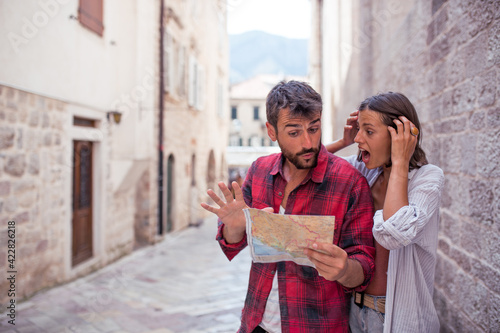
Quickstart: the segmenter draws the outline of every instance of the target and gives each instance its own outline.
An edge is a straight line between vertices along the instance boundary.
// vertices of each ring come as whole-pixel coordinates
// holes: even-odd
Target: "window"
[[[78,18],[80,23],[81,24],[90,30],[101,36],[103,35],[104,26],[103,25],[103,0],[79,0]]]
[[[189,75],[188,104],[191,106],[196,106],[197,94],[197,64],[196,60],[193,56],[189,56]]]
[[[178,95],[182,97],[186,96],[185,95],[185,60],[186,49],[184,46],[180,46],[178,52]]]
[[[259,120],[259,108],[258,106],[254,106],[253,110],[254,112],[254,117],[253,119],[255,120]]]
[[[237,119],[237,108],[236,106],[232,106],[231,109],[231,119]]]
[[[174,78],[174,42],[172,34],[165,28],[164,31],[163,41],[164,45],[163,44],[164,49],[163,58],[164,69],[163,72],[164,92],[172,94],[173,90]]]
[[[188,102],[189,106],[195,107],[196,109],[201,110],[203,109],[205,101],[205,85],[204,87],[205,79],[205,71],[203,67],[194,56],[189,56],[189,79]]]

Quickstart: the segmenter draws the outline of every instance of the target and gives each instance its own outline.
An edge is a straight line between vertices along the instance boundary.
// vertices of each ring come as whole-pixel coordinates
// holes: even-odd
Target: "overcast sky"
[[[228,34],[237,34],[253,30],[260,30],[273,34],[283,36],[290,38],[309,38],[311,27],[311,9],[310,0],[226,0],[228,7]]]

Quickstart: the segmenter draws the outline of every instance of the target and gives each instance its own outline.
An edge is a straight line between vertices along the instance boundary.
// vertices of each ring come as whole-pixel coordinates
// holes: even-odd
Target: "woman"
[[[438,237],[439,209],[441,194],[444,183],[444,177],[441,169],[428,163],[424,152],[420,146],[421,128],[415,108],[405,96],[399,93],[390,92],[370,97],[361,103],[359,110],[351,114],[344,129],[344,138],[327,145],[327,149],[333,153],[355,142],[359,148],[359,156],[351,156],[346,159],[366,177],[371,188],[375,209],[373,233],[376,244],[375,272],[372,281],[364,293],[354,293],[351,304],[350,323],[352,332],[439,332],[439,322],[433,303],[434,278]]]

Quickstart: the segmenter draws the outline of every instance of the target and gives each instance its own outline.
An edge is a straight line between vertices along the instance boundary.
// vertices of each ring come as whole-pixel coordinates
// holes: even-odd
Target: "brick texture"
[[[423,145],[430,161],[443,169],[446,180],[441,206],[441,220],[434,297],[443,332],[500,332],[500,169],[497,164],[500,159],[500,1],[424,0],[406,2],[378,31],[373,32],[361,53],[371,53],[370,59],[353,53],[347,63],[358,64],[359,68],[348,73],[340,88],[339,110],[349,110],[365,96],[352,95],[352,85],[359,91],[368,91],[372,94],[389,90],[404,92],[415,105],[423,126]],[[368,11],[372,16],[389,7],[392,2],[388,0],[362,1],[353,6],[354,31],[362,30],[362,24],[356,21],[356,11]],[[373,80],[360,82],[355,73],[374,72]],[[337,122],[345,123],[347,112],[336,110]]]

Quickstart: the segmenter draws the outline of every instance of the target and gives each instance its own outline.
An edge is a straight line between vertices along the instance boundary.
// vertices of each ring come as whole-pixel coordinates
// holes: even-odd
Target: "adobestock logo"
[[[19,33],[17,32],[10,31],[7,36],[12,47],[16,53],[20,53],[20,46],[28,44],[28,42],[36,37],[41,29],[48,25],[51,19],[55,17],[59,12],[61,4],[62,5],[68,4],[69,0],[40,0],[38,3],[40,9],[33,14],[30,19],[26,17],[22,17],[22,22]]]

